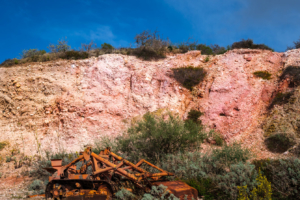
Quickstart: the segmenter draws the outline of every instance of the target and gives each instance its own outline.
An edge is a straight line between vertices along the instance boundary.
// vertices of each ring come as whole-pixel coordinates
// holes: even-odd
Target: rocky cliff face
[[[231,50],[223,55],[213,56],[206,62],[206,56],[197,51],[168,57],[158,61],[143,61],[132,56],[116,55],[105,55],[95,58],[77,61],[61,61],[42,63],[31,63],[9,68],[0,68],[0,137],[0,141],[8,141],[22,152],[32,155],[44,150],[53,151],[78,151],[83,145],[91,144],[100,137],[105,136],[115,137],[125,131],[131,122],[149,111],[153,112],[162,109],[167,109],[178,113],[183,119],[187,117],[187,113],[192,109],[200,110],[205,114],[200,118],[204,124],[221,132],[228,142],[237,138],[250,146],[260,145],[262,140],[262,133],[261,124],[267,112],[267,108],[278,90],[284,87],[284,83],[278,79],[283,69],[289,65],[300,66],[300,50],[294,50],[283,53],[279,53],[263,50]],[[207,73],[204,79],[190,91],[182,86],[174,74],[173,69],[186,66],[202,67]],[[272,74],[271,80],[264,80],[253,75],[257,71],[267,71]]]

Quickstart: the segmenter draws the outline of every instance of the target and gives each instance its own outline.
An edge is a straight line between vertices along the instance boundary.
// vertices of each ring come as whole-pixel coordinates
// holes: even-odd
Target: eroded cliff
[[[217,130],[223,134],[227,141],[239,140],[249,147],[254,147],[259,151],[264,151],[262,124],[268,111],[267,109],[277,92],[283,88],[286,81],[279,78],[283,70],[290,65],[300,66],[300,50],[292,50],[285,53],[280,53],[263,50],[249,50],[243,49],[229,51],[223,55],[211,56],[209,60],[198,51],[192,51],[185,54],[180,54],[156,61],[143,61],[133,56],[117,55],[110,54],[79,61],[67,61],[63,60],[43,63],[30,63],[9,68],[0,68],[0,141],[7,141],[26,154],[33,155],[46,150],[54,152],[63,150],[70,151],[77,151],[86,144],[91,144],[102,136],[115,137],[125,131],[133,121],[147,112],[152,112],[162,109],[167,109],[178,113],[184,120],[191,109],[199,110],[205,114],[201,118],[204,125]],[[185,88],[174,73],[174,69],[189,66],[203,68],[207,73],[203,80],[191,90]],[[268,71],[271,75],[271,79],[267,81],[252,74],[258,71]]]

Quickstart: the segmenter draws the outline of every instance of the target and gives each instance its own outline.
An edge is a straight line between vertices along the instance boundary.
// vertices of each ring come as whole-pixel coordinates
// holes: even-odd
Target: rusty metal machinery
[[[79,157],[68,164],[62,167],[62,160],[51,160],[52,168],[44,168],[53,175],[49,177],[49,182],[46,187],[45,193],[46,199],[63,200],[61,199],[70,200],[111,200],[116,192],[123,188],[137,194],[150,191],[152,186],[157,186],[161,184],[167,186],[169,191],[179,198],[184,200],[187,195],[187,199],[191,200],[192,198],[197,199],[198,194],[197,190],[180,181],[170,181],[166,180],[166,176],[173,176],[173,174],[161,169],[145,160],[140,160],[136,165],[110,151],[110,148],[107,148],[98,155],[93,152],[89,146]],[[159,173],[150,173],[141,167],[143,164],[157,171]],[[81,168],[77,170],[75,164],[79,162],[83,162]],[[92,169],[90,173],[86,173],[90,167]]]

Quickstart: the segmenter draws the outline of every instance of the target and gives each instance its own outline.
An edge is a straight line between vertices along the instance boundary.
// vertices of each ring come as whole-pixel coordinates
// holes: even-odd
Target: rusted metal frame
[[[144,173],[138,174],[133,174],[138,177],[144,176],[142,177],[150,177],[148,178],[155,177],[168,176],[172,176],[175,174],[167,172],[162,172],[164,173],[146,173],[148,174]]]
[[[97,175],[97,174],[106,172],[114,169],[113,167],[106,167],[108,168],[101,169],[93,172],[93,175]]]
[[[125,162],[123,163],[130,166],[139,172],[148,173],[147,171],[141,168],[136,166],[136,165],[125,159],[124,159],[121,157],[117,155],[112,152],[110,152],[110,155],[117,159],[117,160]]]
[[[116,171],[117,171],[123,175],[124,176],[134,181],[140,182],[138,181],[140,181],[137,177],[132,174],[131,174],[124,170],[120,168],[116,169]],[[98,160],[102,162],[111,167],[116,168],[117,165],[114,164],[109,161],[104,159],[105,158],[102,158],[96,154],[92,152],[91,155],[92,156],[94,157]]]
[[[162,172],[166,172],[166,171],[158,167],[147,161],[143,159],[142,160],[143,162],[156,169]]]
[[[81,155],[79,157],[74,160],[70,163],[64,166],[62,166],[61,174],[64,170],[65,170],[69,168],[69,167],[73,165],[79,161],[80,161],[85,158],[83,157],[85,156]]]
[[[94,173],[96,171],[99,170],[98,167],[99,169],[97,160],[93,157],[92,157],[91,161],[92,159],[92,167]]]
[[[142,159],[134,166],[138,167],[142,164],[143,164],[144,159]]]
[[[115,170],[119,168],[124,164],[122,160],[118,165],[117,164],[115,168],[111,167],[109,167],[95,171],[94,170],[93,175],[96,175],[100,173],[106,172],[111,170]]]

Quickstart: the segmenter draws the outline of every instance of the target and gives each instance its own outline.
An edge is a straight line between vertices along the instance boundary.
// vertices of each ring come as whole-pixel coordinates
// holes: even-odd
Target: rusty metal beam
[[[135,181],[139,182],[138,178],[132,174],[129,173],[123,169],[119,168],[115,170],[117,171],[126,177],[134,181]],[[91,156],[96,158],[98,160],[102,162],[111,167],[116,168],[117,165],[116,165],[105,159],[92,152],[91,155]]]

